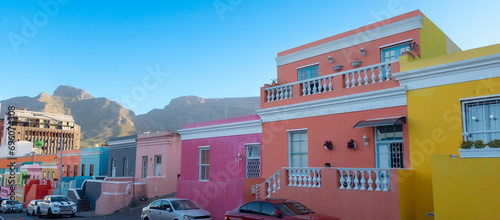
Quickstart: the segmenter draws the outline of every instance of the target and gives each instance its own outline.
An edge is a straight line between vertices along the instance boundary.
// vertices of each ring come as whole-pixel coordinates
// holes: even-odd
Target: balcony
[[[282,168],[260,185],[262,192],[259,193],[262,199],[267,198],[285,198],[298,201],[317,212],[337,217],[341,219],[402,219],[402,217],[411,212],[412,206],[405,203],[400,203],[400,201],[410,201],[412,197],[412,170],[402,169],[358,168],[307,168]]]
[[[399,71],[399,63],[392,61],[358,68],[295,82],[286,84],[269,87],[264,87],[261,91],[261,108],[265,108],[297,103],[352,94],[389,88],[396,87],[400,85],[393,79],[392,74]]]

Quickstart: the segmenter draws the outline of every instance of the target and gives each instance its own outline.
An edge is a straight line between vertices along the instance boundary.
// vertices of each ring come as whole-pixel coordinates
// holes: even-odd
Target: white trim
[[[406,86],[408,90],[412,90],[433,87],[452,84],[473,81],[482,80],[496,77],[500,77],[500,53],[497,54],[453,62],[401,72],[392,74],[395,78],[402,86]]]
[[[210,148],[210,146],[198,146],[198,149]]]
[[[299,129],[294,129],[286,130],[286,132],[293,132],[302,131],[306,131],[309,129],[307,128],[301,128]]]
[[[489,95],[476,97],[472,97],[459,99],[459,101],[463,102],[470,101],[475,101],[473,100],[477,101],[485,99],[496,98],[500,98],[500,94],[495,94],[493,95]]]
[[[246,143],[243,145],[248,146],[257,145],[261,145],[261,143]]]
[[[126,139],[122,140],[112,141],[108,142],[108,145],[115,145],[129,143],[134,143],[136,142],[136,138],[129,138],[131,139]]]
[[[262,132],[261,120],[250,120],[252,121],[247,121],[216,125],[191,128],[178,130],[181,135],[181,140],[186,140],[207,138],[220,137],[240,135],[251,134],[258,134]]]
[[[299,67],[295,68],[298,70],[304,68],[311,67],[312,66],[319,65],[319,62],[318,62],[311,64]]]
[[[399,106],[406,106],[407,104],[406,88],[403,86],[393,88],[350,95],[301,103],[276,107],[263,109],[256,111],[264,122],[268,122],[286,120],[312,117],[345,113],[369,110],[394,107]]]
[[[387,44],[379,47],[379,49],[380,49],[393,46],[405,43],[409,41],[411,41],[414,39],[410,38],[405,40],[404,40],[393,43]]]
[[[280,66],[294,62],[323,54],[361,44],[371,41],[383,38],[405,32],[416,29],[422,29],[423,16],[419,15],[414,17],[406,19],[368,30],[367,30],[351,35],[332,41],[285,55],[281,56],[275,58],[277,66]]]

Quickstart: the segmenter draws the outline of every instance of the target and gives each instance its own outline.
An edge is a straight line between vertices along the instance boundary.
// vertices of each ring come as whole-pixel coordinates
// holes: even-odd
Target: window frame
[[[154,176],[161,176],[161,168],[162,160],[162,156],[160,153],[159,155],[155,155],[154,158],[155,158],[154,165]],[[157,173],[157,169],[158,167],[158,171]],[[159,160],[159,164],[158,162]]]
[[[476,141],[472,138],[471,134],[478,134],[487,135],[493,133],[500,133],[500,126],[497,130],[489,128],[491,129],[486,130],[486,122],[483,122],[483,130],[479,131],[471,132],[469,129],[469,125],[472,122],[468,120],[468,114],[469,112],[468,107],[472,104],[482,103],[475,106],[485,106],[485,102],[497,102],[493,104],[500,104],[500,96],[496,95],[489,95],[491,96],[473,97],[475,98],[460,99],[461,103],[462,125],[462,131],[463,131],[462,135],[464,141]],[[491,119],[493,115],[493,120],[497,120],[500,118],[495,117],[489,110],[483,107],[482,112],[484,119],[492,120]],[[487,139],[476,139],[478,140],[482,140],[486,145],[488,137]],[[488,111],[488,114],[484,114],[486,110]]]
[[[82,162],[81,167],[81,176],[85,176],[85,170],[86,164],[83,164]]]
[[[89,164],[89,176],[94,176],[94,164]]]
[[[123,160],[123,176],[128,176],[129,164],[129,159],[128,157],[124,157]]]
[[[309,65],[297,68],[297,80],[299,81],[306,80],[319,77],[319,63],[314,63]],[[301,71],[304,71],[307,70],[307,78],[302,78],[301,75]],[[317,69],[317,76],[313,76],[312,69]]]
[[[401,48],[405,48],[405,51],[402,52],[410,51],[411,50],[406,50],[409,46],[411,49],[412,40],[406,40],[408,41],[398,42],[394,44],[388,45],[380,48],[380,60],[382,63],[389,62],[395,62],[399,61],[399,57],[402,55]],[[395,60],[387,61],[384,55],[384,52],[390,50],[394,50],[395,52]]]
[[[387,125],[375,126],[374,129],[375,149],[375,157],[376,167],[380,169],[380,161],[379,154],[380,156],[379,149],[379,144],[384,144],[388,145],[388,162],[389,168],[401,169],[405,167],[405,163],[404,138],[404,128],[403,124],[397,124],[395,125]],[[402,156],[401,159],[401,163],[402,167],[400,168],[396,168],[391,166],[392,162],[392,155],[391,144],[394,143],[402,143],[401,152]],[[384,132],[385,138],[384,140],[379,140],[379,135],[377,131],[379,127],[385,127],[385,128]],[[386,128],[390,126],[392,126],[393,131],[392,132],[393,134],[392,139],[387,139],[387,135],[388,133]],[[400,138],[396,138],[396,126],[401,126],[401,133],[402,133]]]
[[[201,181],[209,181],[210,177],[210,146],[202,146],[198,147],[198,153],[199,157],[198,164],[198,180]],[[208,151],[209,156],[208,159],[208,164],[202,164],[202,152],[204,151]],[[202,179],[202,167],[207,167],[206,171],[207,169],[206,179]]]
[[[148,173],[147,175],[148,169],[148,158],[149,160],[148,156],[143,156],[142,159],[142,179],[144,179],[148,177]]]
[[[296,154],[300,155],[305,154],[307,157],[307,163],[305,167],[308,167],[309,165],[308,151],[309,143],[308,130],[306,129],[300,129],[295,130],[292,130],[288,131],[289,141],[289,163],[289,167],[294,167],[292,161],[292,155],[296,155]],[[307,141],[306,139],[307,146],[307,150],[304,154],[304,152],[300,152],[300,144],[299,147],[299,152],[292,152],[293,138],[291,137],[295,134],[298,134],[299,136],[299,142],[301,142],[300,135],[301,133],[305,133],[307,136]],[[299,163],[302,164],[301,158]]]
[[[260,178],[262,174],[261,172],[262,170],[261,162],[262,164],[261,148],[261,144],[259,143],[252,143],[248,144],[245,144],[245,177],[248,178]],[[249,172],[249,160],[257,160],[258,158],[258,176],[250,176],[248,170]],[[249,155],[249,148],[253,148],[253,147],[257,148],[258,146],[259,151],[259,155],[258,157]]]

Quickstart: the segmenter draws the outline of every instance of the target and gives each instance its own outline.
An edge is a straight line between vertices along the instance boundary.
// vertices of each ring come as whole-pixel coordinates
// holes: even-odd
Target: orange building
[[[345,219],[405,219],[411,217],[413,208],[407,193],[412,184],[410,167],[406,88],[393,78],[392,74],[399,72],[399,56],[408,55],[417,59],[427,58],[461,51],[454,43],[421,12],[417,10],[278,53],[277,60],[277,85],[266,85],[261,88],[261,108],[258,113],[262,120],[262,176],[268,179],[261,186],[262,195],[269,197],[281,197],[297,200],[316,211]]]

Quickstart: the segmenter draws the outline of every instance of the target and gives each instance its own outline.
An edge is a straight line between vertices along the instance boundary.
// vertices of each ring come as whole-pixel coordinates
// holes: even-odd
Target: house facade
[[[137,136],[137,146],[135,170],[136,170],[135,177],[137,181],[145,182],[148,198],[169,194],[176,191],[177,181],[177,177],[180,172],[181,148],[181,139],[179,133],[173,133],[170,131],[160,131],[156,132],[146,132]]]
[[[401,85],[407,87],[408,105],[408,123],[409,127],[411,168],[413,172],[414,190],[415,219],[427,219],[430,214],[436,219],[496,219],[500,214],[497,208],[500,202],[496,194],[500,189],[498,185],[500,171],[496,168],[500,163],[500,146],[491,141],[500,139],[500,121],[496,119],[500,113],[500,44],[432,58],[416,60],[407,56],[401,57],[401,72],[394,75]],[[460,149],[463,141],[469,141],[474,146],[464,147],[472,149]]]
[[[262,174],[267,180],[261,184],[262,197],[278,197],[299,200],[315,211],[346,219],[405,219],[413,217],[414,207],[410,202],[413,171],[411,169],[410,144],[406,88],[393,78],[400,70],[399,57],[404,54],[419,60],[461,51],[458,47],[422,13],[417,10],[279,53],[276,59],[277,67],[278,85],[266,85],[261,88],[261,109],[257,111],[262,120]]]
[[[101,147],[82,148],[80,158],[81,163],[79,176],[108,176],[108,166],[109,148],[104,146],[99,146]]]
[[[111,139],[108,143],[109,147],[108,169],[108,177],[134,177],[135,175],[136,154],[137,150],[137,146],[136,141],[137,135],[129,135],[131,136],[120,137]]]
[[[177,197],[190,199],[211,213],[213,219],[223,219],[226,211],[231,210],[245,202],[256,198],[256,194],[252,194],[252,186],[262,182],[261,161],[262,130],[260,117],[255,115],[184,125],[180,131],[182,140],[181,173],[177,185]]]

